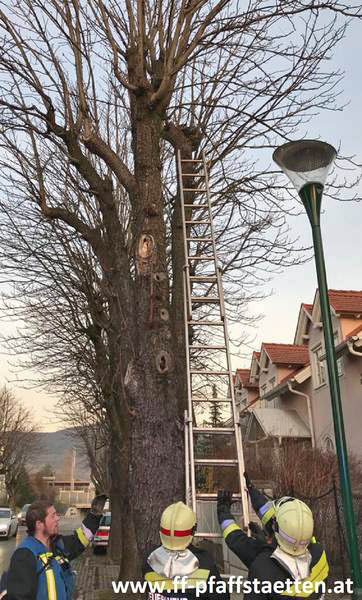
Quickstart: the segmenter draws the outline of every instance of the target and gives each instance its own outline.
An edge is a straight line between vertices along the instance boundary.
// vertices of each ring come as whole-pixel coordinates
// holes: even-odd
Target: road
[[[9,564],[11,556],[16,547],[26,535],[26,526],[19,526],[17,536],[13,537],[8,540],[0,539],[0,576],[3,571],[8,569]],[[80,524],[82,520],[81,518],[67,518],[61,517],[59,529],[60,533],[65,534],[69,534],[73,532]]]

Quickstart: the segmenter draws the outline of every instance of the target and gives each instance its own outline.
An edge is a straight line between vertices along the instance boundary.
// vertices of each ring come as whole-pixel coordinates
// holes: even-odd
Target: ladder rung
[[[181,162],[188,162],[203,163],[203,160],[201,159],[181,159]]]
[[[193,256],[188,256],[188,260],[195,260],[208,261],[215,260],[215,258],[214,256],[200,255],[195,255]]]
[[[208,224],[212,223],[210,221],[200,220],[187,220],[186,219],[185,224],[195,224],[193,225],[202,224]]]
[[[205,177],[207,176],[203,173],[181,173],[182,176],[184,177],[184,176],[201,177]]]
[[[203,538],[209,538],[207,539],[213,538],[222,538],[223,536],[223,532],[217,533],[208,533],[196,532],[194,535],[194,537]]]
[[[208,283],[212,283],[217,282],[217,277],[215,276],[198,276],[192,275],[194,276],[190,276],[190,280],[195,281],[203,282]]]
[[[202,397],[192,396],[192,402],[232,402],[231,398],[217,397],[216,398],[212,397]]]
[[[220,303],[220,299],[215,297],[202,297],[192,296],[191,298],[191,302],[211,303]]]
[[[234,428],[226,427],[224,428],[220,427],[216,428],[210,427],[211,428],[205,427],[194,427],[193,430],[194,433],[219,434],[228,434],[235,433],[235,429]]]
[[[189,347],[189,350],[204,350],[208,349],[213,350],[226,350],[226,346],[220,346],[214,345],[216,346],[206,345],[193,345]]]
[[[208,191],[206,188],[183,188],[183,191],[186,192],[192,192],[204,193]]]
[[[208,204],[184,204],[185,209],[186,208],[199,209],[205,209],[209,208]]]
[[[192,242],[211,242],[213,241],[212,238],[196,237],[187,237],[186,240]]]
[[[209,466],[231,466],[238,465],[238,460],[236,459],[194,459],[194,463],[198,465]]]
[[[222,321],[216,321],[194,320],[189,320],[188,323],[189,325],[198,326],[196,325],[205,326],[220,326],[224,325],[224,322]]]
[[[217,500],[217,493],[197,493],[196,495],[196,499],[199,500]],[[233,492],[233,500],[241,501],[242,499],[240,494],[234,494]]]
[[[190,374],[193,375],[217,375],[228,376],[230,372],[226,371],[214,371],[194,370],[190,370]]]

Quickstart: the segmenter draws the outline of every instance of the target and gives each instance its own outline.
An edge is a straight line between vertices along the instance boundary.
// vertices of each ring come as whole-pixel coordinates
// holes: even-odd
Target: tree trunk
[[[137,266],[134,303],[136,319],[134,337],[135,356],[132,367],[136,384],[133,388],[132,403],[135,409],[135,416],[132,421],[132,436],[131,481],[130,495],[132,500],[134,518],[137,525],[136,536],[139,550],[142,557],[151,544],[159,543],[159,522],[162,511],[170,503],[184,498],[184,454],[183,433],[184,385],[180,385],[176,356],[184,357],[183,339],[175,336],[175,326],[170,317],[171,308],[170,301],[169,277],[166,261],[166,233],[161,178],[160,150],[161,120],[157,113],[149,109],[143,97],[136,99],[133,108],[133,149],[135,161],[135,176],[138,184],[139,194],[136,200],[139,206],[133,226],[133,235]]]

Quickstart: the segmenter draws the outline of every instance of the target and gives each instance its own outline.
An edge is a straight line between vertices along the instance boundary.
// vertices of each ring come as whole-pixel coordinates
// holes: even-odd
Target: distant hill
[[[72,430],[70,428],[54,432],[40,432],[38,435],[42,449],[36,457],[32,460],[31,465],[28,465],[30,471],[34,472],[39,470],[46,465],[51,465],[55,471],[57,477],[62,477],[67,470],[66,465],[67,459],[72,448],[76,449],[75,479],[82,480],[88,480],[90,476],[90,470],[86,463],[86,460],[83,451],[81,442],[74,437],[69,435]]]

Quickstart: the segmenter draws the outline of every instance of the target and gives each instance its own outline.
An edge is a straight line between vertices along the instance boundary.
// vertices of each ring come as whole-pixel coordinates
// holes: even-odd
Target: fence
[[[94,497],[94,489],[88,490],[60,490],[57,495],[58,498],[61,503],[67,505],[72,505],[85,507],[90,506],[91,502]]]

